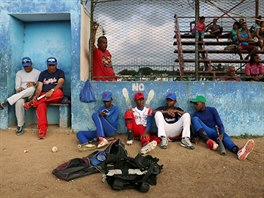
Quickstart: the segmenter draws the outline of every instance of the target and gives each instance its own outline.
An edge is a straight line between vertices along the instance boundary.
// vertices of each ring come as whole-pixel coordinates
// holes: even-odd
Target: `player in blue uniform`
[[[112,98],[112,93],[108,91],[102,93],[102,101],[104,102],[104,106],[100,107],[97,112],[92,115],[92,118],[94,122],[96,127],[96,131],[79,131],[76,135],[81,144],[77,146],[81,152],[82,151],[95,148],[95,145],[88,143],[88,141],[90,141],[94,139],[94,138],[98,138],[98,143],[97,148],[101,148],[107,145],[108,145],[108,140],[104,137],[112,137],[116,134],[118,125],[119,111],[119,107],[113,104],[112,103],[113,99]]]

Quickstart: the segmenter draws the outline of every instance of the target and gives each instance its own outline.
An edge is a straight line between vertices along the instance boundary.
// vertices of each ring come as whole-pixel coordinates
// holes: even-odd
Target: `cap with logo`
[[[144,99],[144,94],[141,92],[136,92],[134,96],[134,100]]]
[[[30,58],[28,57],[23,57],[22,59],[22,63],[23,67],[31,66],[32,64],[32,62]]]
[[[49,57],[47,60],[47,65],[57,65],[57,59],[54,57]]]
[[[200,96],[195,96],[197,97],[193,99],[189,102],[194,103],[201,102],[205,103],[206,102],[206,98],[204,96],[198,95]]]
[[[104,92],[102,94],[102,101],[110,101],[112,98],[112,93],[108,91]]]
[[[177,100],[176,95],[175,93],[169,93],[166,97],[166,99],[170,99],[174,101],[176,101]]]

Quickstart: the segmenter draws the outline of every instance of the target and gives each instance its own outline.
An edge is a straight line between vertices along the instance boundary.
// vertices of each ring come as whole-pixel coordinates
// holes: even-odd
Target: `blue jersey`
[[[204,124],[211,128],[215,128],[215,124],[216,125],[219,127],[219,131],[222,133],[226,133],[225,132],[224,126],[219,115],[217,111],[214,107],[205,107],[205,110],[203,111],[197,111],[192,115],[198,117]]]
[[[61,78],[65,79],[65,76],[63,71],[59,69],[57,69],[55,73],[51,74],[46,70],[40,73],[38,80],[38,81],[43,83],[42,91],[45,92],[49,91],[50,90],[55,87],[58,83],[58,80]]]
[[[101,111],[105,111],[106,113],[105,119],[109,121],[110,124],[116,128],[117,128],[118,124],[119,112],[119,107],[115,105],[111,105],[113,106],[111,108],[107,108],[104,106],[103,106],[98,109],[98,113],[103,112]]]

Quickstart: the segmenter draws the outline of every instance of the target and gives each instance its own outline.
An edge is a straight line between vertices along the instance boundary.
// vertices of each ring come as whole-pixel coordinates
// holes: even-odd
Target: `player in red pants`
[[[150,151],[153,150],[160,141],[158,137],[156,136],[152,136],[150,135],[150,131],[152,115],[152,109],[144,106],[144,94],[140,92],[138,92],[134,95],[134,99],[137,105],[137,106],[126,111],[124,116],[126,125],[128,132],[127,144],[130,145],[134,142],[133,141],[134,137],[139,138],[141,142],[142,146],[141,151],[142,154],[145,154]]]
[[[47,117],[47,106],[51,103],[56,103],[61,101],[64,96],[64,94],[62,90],[61,89],[64,83],[65,76],[63,71],[59,69],[57,69],[57,62],[56,58],[52,57],[51,57],[47,59],[47,67],[48,69],[40,73],[38,81],[38,85],[32,100],[27,103],[24,104],[24,107],[26,110],[32,107],[36,107],[36,111],[38,122],[38,135],[39,139],[43,139],[46,135],[47,130],[48,126]]]

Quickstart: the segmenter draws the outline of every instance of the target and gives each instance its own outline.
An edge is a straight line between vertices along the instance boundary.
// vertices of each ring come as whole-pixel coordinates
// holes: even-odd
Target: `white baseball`
[[[51,151],[53,152],[57,152],[58,150],[59,149],[55,146],[53,147],[52,147]]]

